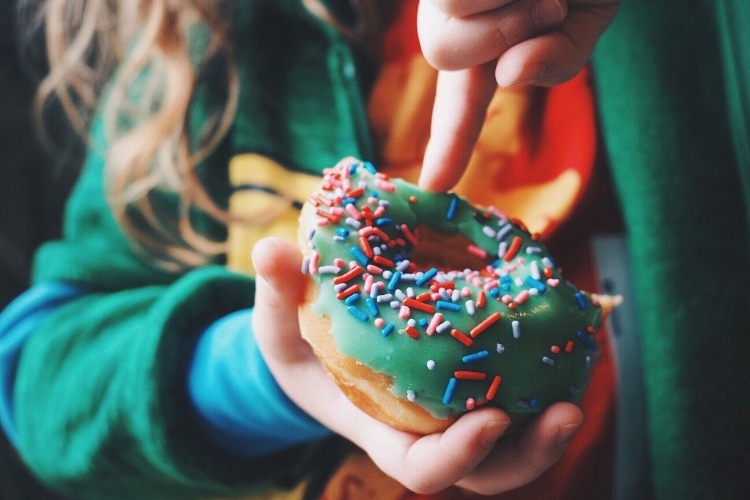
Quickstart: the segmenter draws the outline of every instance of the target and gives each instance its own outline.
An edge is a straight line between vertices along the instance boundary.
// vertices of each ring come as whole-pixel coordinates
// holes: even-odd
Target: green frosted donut
[[[379,173],[371,164],[348,158],[325,172],[322,188],[308,201],[314,205],[314,228],[306,234],[308,249],[302,269],[318,283],[318,295],[311,308],[316,314],[330,318],[332,334],[339,352],[392,379],[391,393],[443,420],[486,405],[496,406],[512,414],[534,414],[559,401],[577,402],[586,386],[597,347],[593,337],[601,321],[602,309],[594,299],[564,280],[538,236],[530,235],[521,223],[491,209],[476,209],[456,194],[425,192],[410,183]]]

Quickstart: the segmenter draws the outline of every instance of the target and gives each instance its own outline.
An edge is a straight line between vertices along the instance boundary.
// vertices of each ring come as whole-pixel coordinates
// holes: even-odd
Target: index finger
[[[438,76],[437,87],[432,117],[430,137],[425,152],[419,180],[419,186],[426,190],[445,191],[450,189],[457,183],[468,165],[473,149],[485,120],[486,111],[497,87],[495,76],[495,61],[464,70],[449,72],[441,71]]]

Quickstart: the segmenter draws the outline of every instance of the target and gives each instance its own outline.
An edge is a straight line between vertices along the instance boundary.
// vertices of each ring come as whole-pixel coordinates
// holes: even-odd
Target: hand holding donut
[[[551,406],[521,432],[500,439],[510,424],[510,417],[500,409],[487,407],[464,415],[445,431],[424,436],[396,430],[369,416],[354,405],[326,372],[310,346],[300,335],[297,310],[303,299],[307,278],[299,272],[302,258],[297,247],[278,239],[266,239],[256,245],[253,257],[258,276],[254,321],[257,340],[271,371],[280,385],[293,401],[315,418],[363,449],[382,470],[413,491],[420,493],[433,493],[455,484],[480,493],[495,494],[521,486],[531,481],[556,462],[582,422],[582,414],[577,407],[569,403],[561,403]]]
[[[420,186],[427,189],[446,190],[455,185],[467,164],[485,116],[485,110],[498,84],[504,87],[525,84],[548,86],[569,80],[586,64],[597,40],[617,12],[620,0],[422,0],[419,7],[418,30],[423,53],[429,62],[440,71],[433,114],[431,138],[425,154]]]

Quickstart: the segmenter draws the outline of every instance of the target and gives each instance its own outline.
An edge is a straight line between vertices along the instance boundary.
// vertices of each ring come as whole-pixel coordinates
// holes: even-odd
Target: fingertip
[[[258,284],[266,287],[265,292],[275,291],[277,295],[282,295],[288,298],[301,297],[303,289],[303,283],[301,270],[301,255],[297,247],[282,238],[274,237],[268,237],[258,241],[252,250],[252,258]]]

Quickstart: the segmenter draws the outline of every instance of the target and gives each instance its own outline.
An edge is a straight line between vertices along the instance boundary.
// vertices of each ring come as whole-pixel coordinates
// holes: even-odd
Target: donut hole
[[[468,249],[473,243],[470,239],[459,233],[449,235],[435,230],[427,226],[418,226],[414,232],[418,244],[413,248],[412,261],[419,269],[428,269],[434,267],[443,272],[454,271],[462,271],[466,269],[477,270],[483,269],[489,264],[487,260],[469,252]]]

